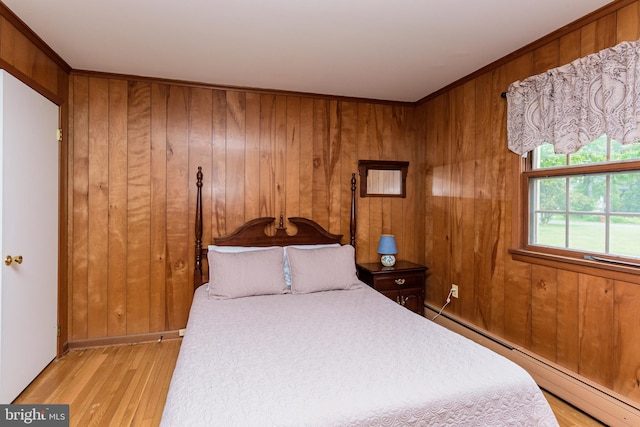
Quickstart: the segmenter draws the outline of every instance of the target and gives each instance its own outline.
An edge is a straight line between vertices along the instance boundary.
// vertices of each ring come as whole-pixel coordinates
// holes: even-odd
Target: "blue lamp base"
[[[391,267],[394,265],[395,265],[396,260],[394,255],[382,255],[381,258],[381,262],[383,266],[387,267]]]

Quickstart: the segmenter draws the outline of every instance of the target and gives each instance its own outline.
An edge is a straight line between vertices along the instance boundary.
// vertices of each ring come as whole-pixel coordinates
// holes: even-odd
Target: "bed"
[[[215,239],[215,245],[203,247],[201,240],[201,174],[199,170],[196,236],[195,292],[186,331],[171,382],[161,424],[168,426],[558,426],[553,413],[535,382],[523,369],[505,358],[406,309],[359,281],[355,275],[354,246],[340,244],[341,236],[331,234],[309,218],[290,218],[298,232],[289,236],[281,217],[276,226],[273,218],[261,218],[250,221],[229,236]],[[350,243],[354,242],[355,196],[352,196],[352,222]],[[356,186],[352,176],[352,194]]]

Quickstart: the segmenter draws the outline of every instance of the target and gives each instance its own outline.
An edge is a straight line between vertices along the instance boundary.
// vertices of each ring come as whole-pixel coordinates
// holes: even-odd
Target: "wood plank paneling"
[[[274,158],[275,170],[274,174],[275,194],[273,212],[277,212],[277,216],[282,215],[286,216],[285,208],[286,206],[286,159],[287,137],[287,98],[284,96],[277,96],[275,103],[275,118],[274,129],[275,147]]]
[[[262,217],[270,216],[277,217],[278,213],[275,211],[276,183],[276,140],[275,136],[276,128],[276,100],[274,95],[265,95],[260,97],[259,146],[259,195],[258,193],[259,216]]]
[[[213,117],[212,122],[213,130],[212,153],[212,170],[210,171],[211,193],[211,225],[212,235],[222,235],[226,234],[226,219],[225,212],[226,206],[225,202],[226,198],[226,155],[227,113],[226,92],[221,90],[214,90],[212,111]],[[211,235],[207,237],[211,240]]]
[[[245,190],[244,199],[244,212],[245,218],[256,218],[260,216],[260,193],[261,189],[260,184],[261,168],[260,170],[261,156],[260,145],[261,141],[260,134],[262,127],[260,121],[260,111],[262,110],[260,94],[246,93],[246,111],[245,118],[246,122],[245,147],[244,176],[244,186]],[[230,232],[234,230],[227,230]]]
[[[88,255],[88,198],[89,172],[88,168],[89,146],[89,79],[85,77],[74,78],[73,108],[73,149],[71,153],[73,169],[73,199],[72,220],[73,238],[70,257],[72,261],[72,268],[70,289],[71,299],[70,309],[71,315],[70,340],[84,339],[88,337]]]
[[[365,141],[368,145],[369,159],[375,160],[384,158],[383,151],[384,142],[383,138],[384,126],[384,107],[380,105],[373,105],[368,109],[367,126],[367,135]],[[386,226],[383,211],[383,198],[374,198],[369,199],[369,246],[370,256],[373,256],[373,260],[379,259],[380,255],[376,253],[379,243],[379,236],[383,233]]]
[[[640,360],[638,356],[640,352],[640,342],[637,335],[637,327],[640,323],[640,286],[627,282],[615,281],[614,312],[614,348],[617,354],[614,361],[614,390],[636,401],[640,401]],[[635,329],[635,333],[624,333],[630,328]]]
[[[487,143],[474,144],[474,155],[475,159],[473,180],[474,184],[474,256],[473,260],[474,276],[474,313],[470,318],[476,324],[488,330],[490,326],[492,304],[491,303],[491,285],[493,251],[492,247],[491,222],[492,191],[491,170],[492,145]],[[475,119],[476,127],[475,138],[479,141],[491,141],[490,127],[492,110],[490,106],[494,96],[492,82],[492,75],[488,73],[478,78],[476,82],[476,115]]]
[[[612,46],[616,43],[616,13],[612,13],[605,16],[592,23],[585,25],[582,29],[581,33],[580,56],[585,56],[599,51]]]
[[[188,184],[188,228],[188,235],[186,249],[188,255],[185,259],[185,269],[188,273],[189,282],[193,276],[194,244],[189,245],[188,242],[195,242],[195,227],[191,224],[195,224],[196,198],[197,189],[196,184],[197,177],[196,173],[198,166],[201,166],[206,177],[203,181],[202,189],[203,235],[206,240],[211,235],[212,211],[212,158],[213,148],[212,144],[213,132],[213,92],[207,89],[199,88],[190,88],[188,102],[188,127],[189,131],[188,135],[187,160],[188,166],[186,172]],[[190,293],[184,292],[184,301],[190,301]]]
[[[432,187],[433,195],[432,207],[433,211],[433,230],[434,230],[431,278],[428,286],[433,297],[434,304],[440,306],[445,303],[449,289],[447,253],[448,230],[444,226],[446,214],[445,205],[445,199],[447,195],[444,184],[448,178],[444,169],[446,148],[448,143],[445,134],[445,129],[448,124],[448,99],[444,94],[433,101],[435,111],[433,122],[434,131],[432,135],[433,139],[429,141],[433,157],[433,183]],[[440,237],[434,238],[438,229],[437,235]]]
[[[126,261],[127,275],[126,297],[127,301],[127,334],[149,333],[150,305],[150,245],[151,233],[150,186],[151,148],[151,84],[144,82],[130,82],[128,92],[128,103],[127,186],[127,257]]]
[[[89,165],[88,208],[88,264],[88,304],[91,308],[88,313],[88,338],[99,337],[107,335],[108,273],[109,264],[104,261],[108,259],[109,241],[108,229],[109,217],[109,122],[109,80],[90,78],[89,83],[89,103],[91,107],[89,111]]]
[[[391,201],[401,213],[401,219],[404,253],[398,257],[418,263],[423,263],[425,259],[424,250],[424,242],[426,214],[424,203],[420,203],[425,194],[424,163],[426,148],[424,144],[403,144],[398,149],[398,160],[409,161],[411,166],[407,176],[407,196],[400,204],[396,199]],[[394,116],[402,117],[402,121],[395,129],[393,140],[398,141],[404,138],[415,140],[417,133],[415,120],[416,116],[416,110],[407,110],[394,107]]]
[[[160,84],[151,84],[151,145],[150,208],[151,212],[150,223],[150,263],[150,309],[149,330],[154,331],[167,329],[166,305],[167,307],[166,280],[167,258],[166,253],[167,201],[166,197],[167,175],[167,86]]]
[[[286,214],[287,217],[296,216],[300,215],[300,163],[301,141],[300,129],[301,127],[301,110],[300,97],[286,97],[286,149],[285,153],[286,157],[284,169],[285,169],[285,200],[284,205],[287,209]]]
[[[505,66],[495,70],[492,74],[492,87],[490,95],[491,102],[490,107],[492,111],[489,127],[490,131],[490,138],[486,143],[491,144],[490,176],[492,193],[491,194],[490,236],[491,242],[491,250],[490,263],[491,267],[490,280],[490,296],[491,306],[489,324],[489,330],[500,335],[505,334],[505,283],[507,279],[505,275],[505,263],[507,259],[504,255],[506,249],[505,245],[506,209],[505,198],[507,197],[505,188],[506,172],[506,154],[504,146],[505,131],[504,127],[505,119],[505,109],[504,100],[497,95],[502,92],[508,82],[505,76]],[[523,319],[523,313],[519,312],[513,313],[510,308],[508,323],[512,322],[511,314],[515,314],[519,319]],[[518,292],[513,289],[506,295],[517,296]]]
[[[576,30],[559,39],[558,64],[566,64],[580,57],[580,48],[581,32],[578,30]]]
[[[613,389],[613,280],[580,274],[579,279],[579,309],[581,313],[579,324],[579,348],[580,356],[579,373],[584,376],[608,387]]]
[[[312,195],[312,216],[319,224],[328,229],[329,217],[328,207],[329,205],[329,191],[328,187],[329,183],[330,165],[329,127],[330,123],[329,116],[328,101],[323,99],[315,99],[313,103],[313,170],[311,191]]]
[[[225,233],[231,232],[245,221],[244,216],[259,217],[259,206],[260,182],[259,178],[260,164],[260,115],[260,99],[238,92],[229,92],[226,99],[227,111],[226,129],[227,133],[226,162],[225,168],[226,174],[225,180],[226,184],[226,207],[225,211],[226,225]],[[247,135],[245,139],[245,130]]]
[[[328,139],[327,143],[328,149],[326,160],[325,170],[327,187],[328,192],[327,197],[328,220],[326,226],[329,231],[336,234],[340,234],[341,226],[341,201],[342,187],[347,186],[348,180],[346,177],[341,177],[341,145],[342,141],[340,132],[342,120],[342,103],[335,100],[330,100],[328,104]]]
[[[352,102],[344,102],[342,105],[342,118],[340,124],[341,154],[340,152],[341,163],[340,180],[341,202],[341,210],[340,217],[341,219],[340,234],[343,234],[343,242],[348,243],[350,224],[351,207],[350,203],[351,199],[351,188],[350,181],[352,173],[355,173],[357,178],[357,132],[356,128],[357,122],[357,104]],[[360,218],[356,209],[356,219]],[[349,204],[345,203],[348,199]]]
[[[284,167],[285,183],[284,195],[285,199],[284,203],[287,216],[300,216],[300,182],[298,178],[300,177],[300,98],[296,96],[288,96],[286,100],[287,104],[286,134],[285,163]]]
[[[474,308],[474,292],[475,272],[472,261],[474,257],[474,233],[475,223],[474,200],[474,188],[465,183],[473,181],[475,174],[475,164],[474,160],[475,150],[473,145],[467,142],[475,140],[476,90],[476,81],[470,81],[463,86],[462,101],[464,119],[461,125],[461,150],[460,155],[462,162],[461,176],[462,180],[461,191],[461,213],[460,217],[461,241],[461,249],[460,256],[462,260],[461,267],[460,284],[465,295],[465,299],[460,300],[461,312],[467,318],[473,317]]]
[[[463,135],[465,127],[465,111],[464,86],[459,86],[450,92],[451,107],[450,112],[450,122],[451,130],[446,163],[451,164],[448,172],[450,185],[447,197],[449,201],[450,221],[449,237],[450,241],[450,262],[449,281],[462,287],[462,293],[466,290],[462,279],[464,258],[463,253],[464,246],[463,213],[463,198],[464,176],[463,172],[465,157],[463,153],[466,146]],[[452,298],[451,311],[460,316],[462,309],[461,300]],[[450,283],[444,283],[448,287]]]
[[[301,98],[300,128],[300,173],[299,177],[300,197],[300,216],[312,218],[313,194],[310,190],[313,184],[314,158],[313,146],[314,126],[314,100],[311,98]]]
[[[618,10],[616,14],[617,25],[616,26],[616,44],[625,41],[636,41],[640,36],[640,8],[639,3],[635,2]]]
[[[504,336],[528,349],[532,348],[532,302],[531,265],[515,261],[509,256],[503,257],[505,281],[502,291],[504,295]],[[494,118],[499,119],[501,123],[496,122],[498,132],[494,133],[494,142],[499,141],[494,150],[494,156],[498,155],[504,163],[504,174],[498,177],[504,202],[499,203],[500,207],[500,214],[504,216],[502,229],[504,234],[500,243],[502,247],[499,251],[504,253],[511,245],[513,228],[513,203],[509,202],[515,198],[520,171],[516,170],[518,163],[518,158],[515,154],[505,150],[507,114],[507,103],[503,101],[498,103],[494,112]],[[498,85],[503,88],[508,87],[509,82],[525,77],[532,73],[534,61],[534,54],[528,54],[520,57],[501,67],[504,71],[495,82],[502,82]],[[497,98],[497,89],[494,96]]]
[[[167,185],[166,189],[167,199],[167,206],[166,210],[167,220],[166,238],[167,242],[167,316],[168,322],[167,326],[171,331],[185,326],[191,299],[191,290],[186,290],[192,265],[189,261],[193,245],[188,239],[190,225],[195,221],[188,216],[189,197],[188,159],[189,117],[188,113],[189,99],[189,92],[187,87],[170,86],[167,103]]]
[[[127,203],[128,151],[127,147],[128,83],[123,80],[111,80],[109,84],[109,127],[108,166],[109,191],[108,254],[107,260],[108,270],[108,318],[107,322],[108,336],[117,336],[126,335],[126,303],[127,271],[126,267],[127,251]]]
[[[381,198],[381,208],[383,213],[382,222],[382,233],[395,235],[396,242],[400,241],[402,245],[403,236],[398,227],[401,223],[402,212],[398,209],[402,208],[401,204],[393,204],[391,198]],[[380,158],[398,160],[398,154],[391,143],[393,137],[394,129],[397,129],[397,123],[392,123],[400,117],[395,117],[391,106],[384,105],[382,109],[383,118],[382,139],[383,143]],[[389,214],[384,215],[385,211]]]
[[[364,198],[358,197],[357,201],[358,211],[358,226],[356,238],[356,242],[357,252],[360,260],[366,262],[370,260],[376,260],[378,257],[375,251],[372,251],[372,238],[373,234],[370,229],[370,203],[372,199],[367,197]],[[368,138],[371,104],[358,103],[356,131],[357,147],[357,155],[358,159],[372,159],[369,151]],[[359,184],[363,177],[356,176]],[[377,238],[373,238],[378,244]]]
[[[579,366],[579,289],[578,285],[579,277],[578,273],[557,270],[557,342],[556,347],[557,351],[556,358],[557,363],[577,373]]]
[[[539,354],[552,361],[556,361],[557,325],[557,290],[558,286],[557,275],[557,269],[536,265],[531,266],[531,278],[532,286],[531,290],[532,322],[531,327],[532,333],[531,346],[531,350]]]

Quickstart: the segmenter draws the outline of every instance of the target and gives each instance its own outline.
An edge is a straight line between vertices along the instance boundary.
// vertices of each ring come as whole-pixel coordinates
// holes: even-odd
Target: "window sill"
[[[640,268],[631,266],[619,265],[600,261],[590,260],[521,249],[510,249],[509,252],[514,260],[532,264],[540,265],[611,279],[624,281],[632,283],[640,284]]]

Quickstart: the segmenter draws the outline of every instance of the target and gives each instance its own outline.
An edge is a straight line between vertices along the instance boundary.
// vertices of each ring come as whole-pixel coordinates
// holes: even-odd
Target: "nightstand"
[[[385,267],[380,263],[365,263],[356,265],[358,277],[362,281],[406,308],[422,315],[424,310],[424,290],[426,273],[427,267],[407,261],[397,261],[393,267]]]

